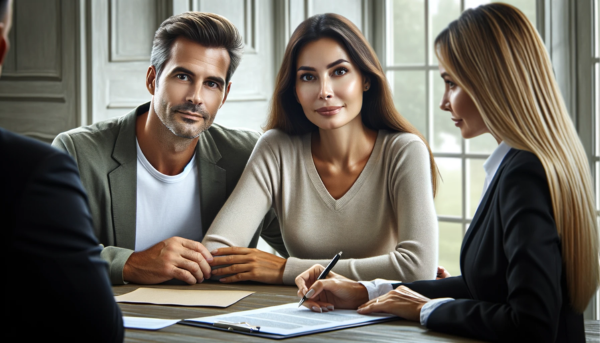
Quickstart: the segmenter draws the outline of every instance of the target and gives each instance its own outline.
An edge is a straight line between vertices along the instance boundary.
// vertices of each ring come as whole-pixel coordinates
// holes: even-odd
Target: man
[[[199,242],[236,184],[258,138],[258,132],[228,129],[213,123],[217,111],[225,102],[231,86],[230,80],[241,59],[242,39],[237,30],[227,19],[215,14],[189,12],[171,17],[162,23],[154,37],[150,66],[147,71],[146,86],[153,99],[125,116],[66,132],[56,138],[53,145],[68,152],[77,162],[83,183],[90,196],[91,209],[97,235],[104,246],[102,257],[109,262],[111,282],[117,284],[129,282],[151,285],[177,278],[192,285],[210,276],[212,256]],[[283,255],[287,256],[280,234],[277,220],[271,211],[262,223],[262,236]],[[258,234],[254,237],[251,247],[257,246]]]
[[[115,302],[110,286],[106,262],[99,257],[101,249],[94,234],[86,196],[78,176],[76,165],[71,157],[43,143],[0,129],[0,217],[3,235],[7,248],[2,250],[3,269],[5,273],[4,290],[8,305],[4,305],[6,335],[13,341],[44,341],[50,339],[62,341],[122,342],[124,333],[121,311]],[[10,0],[0,0],[0,70],[9,47],[8,35],[11,25],[12,4]]]

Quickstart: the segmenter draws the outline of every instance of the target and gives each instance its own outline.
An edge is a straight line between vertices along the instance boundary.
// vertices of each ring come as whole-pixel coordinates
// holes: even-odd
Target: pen
[[[334,256],[332,260],[318,277],[317,280],[325,279],[331,270],[336,264],[342,254],[341,250],[339,253]],[[307,299],[305,294],[302,299],[300,301],[298,307],[300,307]]]

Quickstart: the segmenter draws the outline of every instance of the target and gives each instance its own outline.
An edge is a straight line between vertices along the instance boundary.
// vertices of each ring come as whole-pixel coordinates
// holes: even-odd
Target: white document
[[[123,316],[124,328],[134,329],[153,330],[158,330],[174,324],[180,321],[180,319],[159,319],[155,318],[135,317]]]
[[[381,314],[365,315],[359,314],[354,310],[336,310],[328,312],[320,313],[313,312],[304,307],[298,308],[298,303],[291,303],[283,305],[270,307],[215,316],[188,319],[185,321],[190,321],[211,324],[218,322],[241,323],[245,322],[253,326],[260,326],[259,333],[266,333],[282,335],[293,335],[311,332],[328,331],[337,328],[342,328],[347,326],[373,323],[381,321],[385,321],[394,316],[389,314]]]

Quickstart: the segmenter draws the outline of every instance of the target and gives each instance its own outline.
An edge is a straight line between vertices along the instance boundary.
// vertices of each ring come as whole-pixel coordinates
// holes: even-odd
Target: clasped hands
[[[390,313],[412,321],[420,321],[420,315],[421,309],[430,299],[404,286],[399,287],[377,298],[369,300],[368,292],[364,285],[333,272],[329,273],[326,279],[316,280],[325,267],[319,265],[315,265],[298,276],[295,280],[298,290],[298,297],[306,295],[307,299],[303,305],[316,312],[327,312],[336,309],[357,309],[357,313],[366,314],[378,312]],[[451,275],[442,267],[438,267],[437,279],[444,278]]]
[[[249,280],[274,284],[282,284],[286,259],[255,249],[234,247],[217,249],[211,253],[199,242],[179,237],[171,237],[143,251],[133,253],[126,262],[123,269],[123,277],[125,281],[141,284],[155,284],[175,279],[191,284],[201,283],[212,275],[229,275],[219,280],[224,283],[228,283]],[[224,267],[212,270],[211,267],[219,266],[228,265]]]

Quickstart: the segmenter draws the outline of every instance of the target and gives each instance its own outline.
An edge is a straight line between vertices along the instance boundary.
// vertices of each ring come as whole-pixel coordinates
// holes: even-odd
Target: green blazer
[[[77,162],[82,182],[88,194],[95,233],[104,248],[101,255],[109,264],[109,273],[112,284],[123,284],[123,266],[135,249],[136,219],[137,157],[136,142],[136,117],[148,111],[150,103],[145,103],[126,115],[84,127],[76,128],[58,135],[52,145],[70,154]],[[196,150],[200,179],[200,206],[203,237],[215,217],[235,187],[260,134],[253,131],[226,128],[214,123],[210,128],[200,135]],[[259,235],[283,256],[288,257],[281,235],[278,221],[272,209],[265,217],[249,247],[256,247]]]

